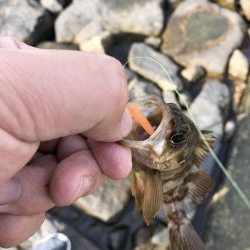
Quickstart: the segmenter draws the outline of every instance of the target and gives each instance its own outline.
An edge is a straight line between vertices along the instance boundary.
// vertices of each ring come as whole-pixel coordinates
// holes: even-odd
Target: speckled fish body
[[[165,104],[158,96],[149,95],[132,101],[148,119],[155,128],[154,132],[150,137],[138,124],[134,123],[132,131],[129,136],[121,142],[125,145],[131,147],[133,158],[132,185],[132,194],[135,199],[137,209],[142,211],[146,223],[149,224],[164,203],[166,204],[169,227],[171,250],[201,250],[205,249],[203,244],[186,215],[185,209],[187,205],[193,207],[199,204],[206,196],[213,186],[213,182],[210,176],[200,169],[199,165],[209,151],[192,121],[174,104]],[[212,144],[214,140],[213,134],[207,131],[202,131],[203,135],[209,144]]]

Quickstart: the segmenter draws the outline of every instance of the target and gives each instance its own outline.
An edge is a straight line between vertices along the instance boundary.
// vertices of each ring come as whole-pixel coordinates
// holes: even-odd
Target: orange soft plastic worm
[[[154,127],[152,126],[148,120],[137,107],[137,106],[129,102],[126,107],[133,119],[138,122],[141,127],[150,135],[152,135],[154,131]]]

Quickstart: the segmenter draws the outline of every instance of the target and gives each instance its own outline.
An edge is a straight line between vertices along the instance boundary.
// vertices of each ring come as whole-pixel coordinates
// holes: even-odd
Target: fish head
[[[183,163],[190,163],[194,160],[196,149],[200,142],[199,134],[193,122],[178,108],[176,104],[171,103],[167,104],[162,101],[159,97],[153,95],[150,95],[133,100],[133,102],[148,120],[155,129],[153,135],[148,135],[138,123],[134,122],[130,135],[122,140],[122,144],[131,147],[134,160],[144,166],[162,171],[170,170],[175,168],[179,168]]]

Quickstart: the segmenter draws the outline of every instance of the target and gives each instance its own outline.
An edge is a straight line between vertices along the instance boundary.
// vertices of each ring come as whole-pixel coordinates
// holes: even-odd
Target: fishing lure
[[[122,140],[122,144],[131,148],[133,159],[132,182],[131,187],[137,209],[142,211],[146,223],[149,224],[154,217],[164,204],[166,205],[169,228],[171,250],[202,250],[206,249],[204,245],[188,219],[185,210],[186,206],[194,207],[202,201],[213,187],[213,179],[198,167],[209,151],[197,130],[193,122],[174,104],[166,104],[158,97],[153,95],[149,95],[133,100],[128,108],[133,115],[138,118],[138,113],[145,117],[149,124],[143,125],[143,119],[135,121],[131,132],[129,136]],[[216,140],[211,132],[203,130],[202,134],[210,146]],[[151,124],[152,128],[147,128]]]

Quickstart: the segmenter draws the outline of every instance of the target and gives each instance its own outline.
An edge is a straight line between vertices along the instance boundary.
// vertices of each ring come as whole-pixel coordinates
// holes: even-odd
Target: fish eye
[[[170,139],[170,140],[173,144],[177,144],[181,143],[186,139],[186,135],[183,133],[176,133],[172,135]]]

